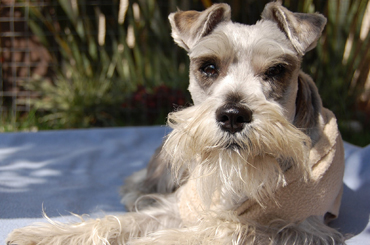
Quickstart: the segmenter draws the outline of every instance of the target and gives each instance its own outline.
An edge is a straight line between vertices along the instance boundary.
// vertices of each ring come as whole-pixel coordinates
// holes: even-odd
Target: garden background
[[[260,18],[260,14],[268,0],[232,0],[228,1],[190,0],[36,0],[0,0],[0,132],[49,130],[57,129],[111,127],[165,124],[167,113],[175,108],[190,105],[191,101],[187,90],[189,62],[186,53],[175,45],[170,35],[170,26],[167,19],[168,14],[179,9],[185,10],[192,9],[200,11],[214,3],[221,2],[230,3],[232,10],[232,20],[252,25]],[[282,4],[293,11],[304,12],[321,12],[328,18],[328,23],[316,48],[305,55],[302,69],[313,77],[319,89],[324,105],[335,113],[344,139],[352,143],[363,146],[370,143],[370,0],[284,0]]]

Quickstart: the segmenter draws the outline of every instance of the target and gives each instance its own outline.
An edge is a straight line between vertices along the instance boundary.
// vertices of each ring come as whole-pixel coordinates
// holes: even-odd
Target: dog
[[[8,244],[28,245],[37,244],[344,244],[344,236],[326,224],[337,217],[342,194],[344,165],[343,145],[334,114],[323,107],[318,91],[312,79],[299,69],[304,54],[315,47],[326,23],[326,18],[320,14],[294,13],[282,6],[280,2],[271,2],[266,5],[262,13],[262,19],[254,25],[234,24],[230,19],[230,7],[226,4],[215,4],[202,12],[192,11],[179,11],[169,15],[174,41],[188,52],[190,60],[190,91],[194,105],[168,114],[168,125],[173,129],[152,158],[147,168],[136,173],[127,179],[122,191],[124,204],[131,212],[118,216],[109,216],[95,220],[83,220],[77,224],[48,223],[17,229],[8,236]]]

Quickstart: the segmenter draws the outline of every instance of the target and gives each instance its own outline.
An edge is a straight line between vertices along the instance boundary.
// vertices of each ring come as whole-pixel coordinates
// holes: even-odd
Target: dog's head
[[[230,19],[230,7],[226,4],[216,4],[202,12],[192,11],[181,11],[171,14],[169,18],[172,28],[172,35],[176,43],[187,51],[190,58],[190,82],[189,89],[195,106],[170,114],[168,122],[174,129],[167,140],[164,148],[171,157],[175,166],[198,161],[196,165],[189,165],[193,172],[200,165],[210,167],[202,169],[204,175],[218,164],[225,169],[235,169],[225,166],[225,161],[238,167],[237,175],[250,175],[254,171],[255,186],[261,186],[270,193],[268,185],[274,186],[278,183],[283,183],[283,172],[294,166],[303,173],[309,171],[305,163],[311,143],[319,137],[318,126],[321,106],[321,100],[311,79],[300,71],[301,57],[314,47],[327,21],[321,14],[312,14],[292,13],[277,2],[266,4],[261,20],[252,26],[234,23]]]

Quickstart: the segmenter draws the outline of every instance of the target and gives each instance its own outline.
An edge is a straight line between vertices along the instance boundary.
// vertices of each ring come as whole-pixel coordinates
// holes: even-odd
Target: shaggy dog
[[[342,182],[344,167],[343,146],[334,115],[323,107],[316,87],[311,78],[299,69],[304,54],[314,48],[327,20],[320,14],[292,13],[277,2],[267,4],[262,14],[262,20],[251,26],[230,22],[230,7],[225,4],[216,4],[202,12],[190,11],[179,11],[169,16],[174,41],[187,51],[190,58],[190,83],[189,88],[195,105],[169,114],[168,123],[173,129],[151,160],[147,168],[131,176],[122,190],[124,203],[131,212],[120,216],[107,216],[101,219],[84,221],[74,224],[51,223],[22,228],[14,231],[8,236],[8,244],[28,245],[35,244],[287,244],[343,244],[343,235],[325,224],[337,217],[342,193]]]

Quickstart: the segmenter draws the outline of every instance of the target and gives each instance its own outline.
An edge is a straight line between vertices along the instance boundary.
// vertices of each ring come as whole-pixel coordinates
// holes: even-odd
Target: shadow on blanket
[[[344,190],[342,200],[342,204],[340,210],[340,214],[337,220],[330,223],[331,227],[339,228],[343,234],[350,234],[354,236],[359,234],[366,229],[369,221],[370,211],[370,192],[369,194],[370,186],[369,182],[360,187],[358,190],[353,190],[349,188],[345,183],[344,186]]]

